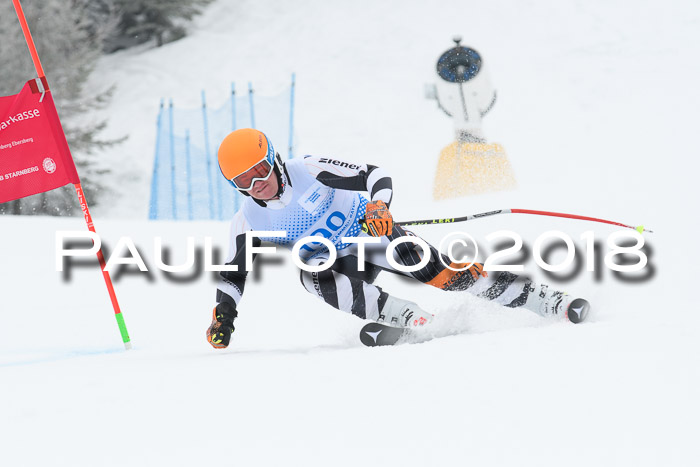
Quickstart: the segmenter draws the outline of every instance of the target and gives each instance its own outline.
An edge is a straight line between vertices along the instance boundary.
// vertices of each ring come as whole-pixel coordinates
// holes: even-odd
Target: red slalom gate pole
[[[127,350],[132,348],[131,342],[121,310],[114,289],[109,272],[105,270],[106,264],[101,247],[97,252],[97,256],[105,283],[108,291],[115,315],[115,316],[124,345]],[[74,185],[87,227],[92,233],[97,233],[95,229],[81,185],[80,183]]]
[[[97,252],[98,259],[114,311],[117,322],[124,345],[127,350],[132,348],[131,342],[109,273],[105,268],[106,263],[101,248]],[[39,79],[45,78],[45,74],[42,66],[25,16],[19,0],[12,0],[21,27],[34,65]],[[86,200],[80,183],[75,183],[74,186],[84,218],[88,228],[91,232],[96,233],[88,205]],[[50,92],[48,88],[45,92]]]
[[[12,0],[21,27],[34,65],[39,78],[44,78],[45,76],[37,51],[22,8],[19,0]]]

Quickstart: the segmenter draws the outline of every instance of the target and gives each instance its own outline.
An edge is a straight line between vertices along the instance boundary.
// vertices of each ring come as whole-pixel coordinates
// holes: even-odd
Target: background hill
[[[265,264],[248,285],[231,348],[215,353],[205,341],[216,289],[208,274],[180,284],[156,271],[123,275],[115,286],[136,349],[123,353],[99,271],[94,268],[73,269],[70,282],[55,270],[55,231],[85,229],[81,219],[0,216],[2,297],[0,304],[0,459],[3,465],[402,465],[691,465],[699,453],[694,441],[699,408],[700,359],[694,273],[697,248],[697,122],[700,38],[700,8],[693,2],[480,2],[468,1],[421,2],[219,1],[207,7],[186,38],[155,49],[136,48],[104,57],[89,81],[100,90],[116,85],[111,104],[95,117],[108,118],[107,137],[130,136],[126,142],[101,153],[114,170],[107,181],[117,195],[94,211],[97,229],[111,248],[120,236],[132,236],[148,265],[154,266],[153,237],[159,234],[174,251],[173,262],[183,261],[186,236],[209,237],[225,251],[229,226],[224,222],[146,222],[159,100],[170,96],[183,106],[198,107],[202,88],[212,103],[225,100],[231,81],[255,83],[260,92],[275,93],[297,72],[297,154],[324,155],[385,166],[395,178],[395,219],[455,216],[503,208],[525,208],[577,213],[649,226],[650,277],[637,283],[622,280],[605,268],[599,276],[582,270],[566,282],[549,278],[529,258],[525,268],[535,278],[589,299],[595,308],[589,323],[579,326],[543,320],[524,310],[506,310],[464,294],[447,294],[382,275],[379,285],[441,315],[459,334],[420,344],[378,349],[362,348],[356,336],[363,322],[326,307],[303,290],[286,253],[280,265]],[[438,202],[431,201],[432,180],[439,151],[453,139],[451,121],[423,95],[423,83],[435,81],[434,64],[456,33],[484,56],[500,97],[485,121],[485,135],[505,146],[519,183],[518,190]],[[589,229],[603,243],[614,228],[572,221],[511,215],[485,219],[463,226],[482,243],[489,232],[513,229],[530,245],[546,230],[565,230],[576,242]],[[436,243],[455,227],[418,227],[415,232]]]

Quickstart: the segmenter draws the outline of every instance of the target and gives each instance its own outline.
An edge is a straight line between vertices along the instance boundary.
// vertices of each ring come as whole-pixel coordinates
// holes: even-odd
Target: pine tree
[[[144,43],[155,38],[156,45],[161,46],[165,43],[184,37],[185,33],[183,23],[190,20],[201,12],[201,8],[211,2],[211,0],[114,0],[121,17],[118,28],[118,34],[124,44],[128,46],[130,41],[137,43]],[[113,40],[115,46],[119,48],[119,40]]]

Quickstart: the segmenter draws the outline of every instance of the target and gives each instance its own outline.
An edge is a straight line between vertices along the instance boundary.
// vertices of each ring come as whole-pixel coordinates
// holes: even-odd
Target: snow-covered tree
[[[183,24],[201,12],[201,8],[213,0],[114,0],[116,6],[120,16],[118,28],[118,35],[110,40],[110,45],[114,49],[131,45],[135,43],[142,43],[155,39],[156,45],[160,46],[167,42],[181,38],[186,34]]]

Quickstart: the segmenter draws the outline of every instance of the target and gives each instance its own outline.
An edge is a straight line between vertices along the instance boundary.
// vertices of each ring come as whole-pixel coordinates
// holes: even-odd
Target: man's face
[[[253,198],[258,199],[263,201],[273,199],[277,193],[279,187],[277,178],[274,173],[266,180],[259,180],[254,183],[252,189],[248,192]]]

